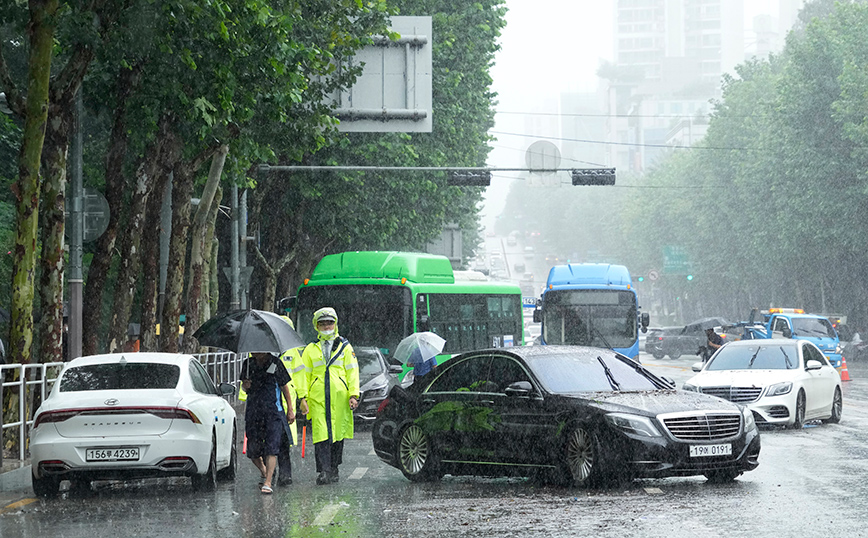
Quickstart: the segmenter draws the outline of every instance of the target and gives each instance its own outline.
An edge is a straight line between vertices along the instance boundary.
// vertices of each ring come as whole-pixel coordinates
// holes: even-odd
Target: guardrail
[[[18,430],[19,441],[18,460],[26,460],[28,431],[33,422],[33,417],[38,406],[46,397],[66,363],[60,362],[39,364],[10,364],[0,365],[0,466],[3,462],[3,450],[6,445],[7,431]],[[241,362],[246,356],[227,351],[193,354],[198,358],[216,385],[222,382],[237,384],[241,368]],[[9,390],[15,390],[19,393],[17,421],[4,423],[3,410],[4,393]],[[239,404],[237,389],[232,396],[226,398],[234,405]],[[8,372],[17,372],[17,379],[6,381]],[[38,393],[39,399],[35,400]],[[16,377],[13,373],[10,377]]]

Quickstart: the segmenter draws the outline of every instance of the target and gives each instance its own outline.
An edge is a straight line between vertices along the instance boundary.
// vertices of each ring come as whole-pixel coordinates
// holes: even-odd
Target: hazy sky
[[[615,0],[507,0],[507,25],[501,35],[501,50],[497,53],[492,71],[493,88],[498,94],[498,100],[495,132],[521,133],[529,116],[521,112],[556,112],[557,95],[564,91],[594,92],[598,85],[596,72],[601,62],[613,60],[613,8]],[[487,164],[493,167],[523,167],[525,150],[535,140],[524,137],[498,135]],[[501,211],[514,174],[503,173],[492,178],[491,186],[487,190],[482,224],[490,226]],[[777,15],[777,0],[745,0],[746,32],[752,25],[754,15],[765,13]],[[560,135],[554,131],[550,136]]]

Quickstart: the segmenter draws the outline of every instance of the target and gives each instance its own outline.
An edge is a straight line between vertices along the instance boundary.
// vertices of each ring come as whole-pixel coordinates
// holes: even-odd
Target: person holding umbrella
[[[286,423],[293,424],[295,420],[292,397],[289,390],[290,376],[283,363],[275,354],[262,352],[252,352],[242,365],[242,388],[247,394],[245,417],[246,434],[248,439],[247,454],[262,476],[260,488],[262,494],[269,494],[273,492],[272,481],[276,466],[282,438],[286,437]]]
[[[338,480],[338,466],[342,463],[343,441],[354,437],[353,412],[358,405],[360,393],[358,363],[352,347],[346,338],[339,336],[337,325],[338,318],[334,308],[325,307],[314,312],[313,323],[318,335],[317,341],[307,345],[302,355],[304,370],[303,381],[295,383],[300,400],[299,409],[311,422],[317,472],[316,485],[335,484]]]

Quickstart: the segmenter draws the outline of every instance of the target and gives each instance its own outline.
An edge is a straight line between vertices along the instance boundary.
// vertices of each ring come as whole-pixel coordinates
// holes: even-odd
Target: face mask
[[[336,330],[332,329],[330,330],[326,330],[320,331],[322,335],[330,336],[334,334]]]

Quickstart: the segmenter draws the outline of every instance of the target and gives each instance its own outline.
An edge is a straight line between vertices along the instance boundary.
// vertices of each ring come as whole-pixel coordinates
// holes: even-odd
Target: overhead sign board
[[[350,62],[352,66],[364,65],[362,74],[348,90],[332,96],[340,123],[337,129],[342,132],[431,132],[433,127],[432,66],[432,18],[428,16],[412,17],[391,17],[391,30],[401,35],[399,40],[391,40],[385,37],[374,37],[374,43],[357,52]]]

